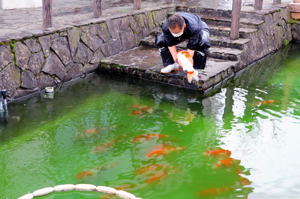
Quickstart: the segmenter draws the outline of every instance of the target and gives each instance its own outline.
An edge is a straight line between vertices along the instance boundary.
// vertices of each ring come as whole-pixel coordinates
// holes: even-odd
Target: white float
[[[47,195],[54,192],[54,188],[52,187],[48,187],[44,188],[37,190],[32,193],[34,197],[43,196]]]
[[[32,193],[27,194],[20,197],[17,199],[32,199],[35,197],[44,196],[52,193],[55,192],[74,191],[74,190],[81,191],[94,191],[103,193],[108,194],[112,194],[117,196],[123,199],[141,199],[143,198],[138,198],[136,197],[132,194],[122,190],[117,190],[113,188],[105,186],[97,186],[90,184],[75,184],[77,185],[69,184],[64,184],[62,185],[57,185],[54,187],[48,187],[37,190]]]
[[[60,192],[71,191],[75,190],[75,185],[73,184],[65,184],[61,185],[58,185],[54,187],[54,191],[56,192]]]
[[[115,189],[110,187],[104,186],[97,186],[96,189],[97,193],[98,192],[109,194],[114,194],[118,191]]]
[[[96,190],[96,186],[91,184],[79,184],[75,185],[75,190],[80,191],[95,191]]]
[[[0,9],[8,9],[25,8],[30,8],[41,7],[42,5],[42,0],[0,0]]]

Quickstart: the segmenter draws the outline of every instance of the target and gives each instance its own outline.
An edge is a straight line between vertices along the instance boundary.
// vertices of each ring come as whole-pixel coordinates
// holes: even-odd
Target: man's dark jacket
[[[209,31],[207,24],[203,21],[201,19],[199,16],[191,13],[181,12],[177,12],[179,13],[176,13],[184,18],[186,24],[186,28],[184,30],[184,34],[179,37],[174,37],[169,30],[166,22],[163,23],[162,28],[163,34],[157,37],[156,41],[156,45],[160,47],[168,47],[176,45],[180,43],[185,40],[188,40],[187,48],[193,50],[200,50],[199,47],[201,48],[200,46],[204,47],[204,46],[208,47],[210,46],[209,41],[202,41],[202,31],[204,30]]]

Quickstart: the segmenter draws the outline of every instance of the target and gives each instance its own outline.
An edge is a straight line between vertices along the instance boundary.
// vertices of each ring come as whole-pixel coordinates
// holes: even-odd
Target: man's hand
[[[178,63],[177,52],[176,46],[175,46],[168,47],[169,50],[172,56],[175,63]]]

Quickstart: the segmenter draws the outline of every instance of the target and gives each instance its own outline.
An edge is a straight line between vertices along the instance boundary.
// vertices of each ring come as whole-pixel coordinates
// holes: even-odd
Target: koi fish
[[[255,103],[256,106],[265,105],[272,104],[276,102],[275,100],[266,100],[262,101],[259,101]]]
[[[111,142],[103,144],[94,148],[92,151],[95,152],[100,152],[110,147],[115,143],[116,143],[116,140],[112,140]]]
[[[156,181],[160,180],[165,177],[167,176],[167,172],[166,174],[164,171],[160,171],[156,173],[145,180],[145,183],[150,184]]]
[[[148,165],[140,168],[136,170],[136,174],[143,174],[150,171],[153,171],[164,168],[165,167],[167,166],[160,164],[150,164],[152,165]]]
[[[131,112],[131,115],[141,115],[143,112],[140,110],[135,110]]]
[[[122,185],[114,187],[115,189],[120,190],[126,190],[136,187],[136,185],[134,184],[124,184],[126,185]]]
[[[187,72],[187,79],[189,83],[191,83],[193,79],[197,81],[199,81],[198,71],[193,68],[192,58],[188,51],[179,51],[177,54],[178,61],[179,65],[183,68],[183,70]]]
[[[86,134],[94,134],[98,133],[98,130],[95,128],[90,128],[92,129],[87,129],[83,132]]]
[[[147,157],[158,156],[164,155],[168,153],[169,152],[175,151],[177,150],[181,150],[185,148],[181,147],[174,147],[164,144],[160,145],[159,145],[155,147],[149,152],[146,155]]]
[[[76,175],[77,180],[78,179],[82,179],[93,175],[93,172],[88,170],[89,171],[84,171],[80,172],[77,174]]]
[[[226,159],[219,160],[217,164],[214,165],[217,167],[223,167],[221,166],[230,167],[233,163],[234,159],[232,158],[224,158]]]
[[[198,195],[203,196],[212,196],[219,195],[221,193],[226,192],[232,190],[232,188],[230,187],[222,187],[218,188],[211,188],[198,192]]]
[[[231,155],[231,151],[222,149],[218,149],[214,150],[210,150],[205,152],[204,154],[210,156],[217,156],[215,157],[222,156],[229,156]]]
[[[164,138],[169,137],[169,136],[162,134],[143,134],[145,135],[140,135],[133,138],[134,143],[135,142],[138,142],[142,140],[149,140],[155,138]]]

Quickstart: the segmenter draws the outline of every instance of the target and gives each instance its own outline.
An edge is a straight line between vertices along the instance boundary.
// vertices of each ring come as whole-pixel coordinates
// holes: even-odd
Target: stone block
[[[44,88],[48,86],[53,86],[55,84],[55,80],[54,78],[47,74],[42,73],[38,76],[37,80],[38,78],[38,84],[39,88]]]
[[[83,68],[82,64],[78,63],[70,63],[67,67],[67,74],[65,78],[66,80],[70,80],[78,77],[82,75],[83,73]]]
[[[6,66],[11,63],[13,62],[13,56],[11,51],[10,46],[6,45],[1,45],[0,48],[0,71]]]
[[[42,52],[38,52],[40,53],[35,53],[31,55],[29,62],[29,66],[30,70],[31,71],[36,75],[41,72],[43,66],[45,62],[45,60],[44,56]]]
[[[300,42],[300,21],[299,23],[295,24],[292,25],[292,32],[293,40],[298,41],[296,42]]]
[[[110,35],[108,27],[106,23],[100,23],[102,24],[97,24],[97,35],[101,38],[104,43],[108,42],[111,37],[111,35]]]
[[[29,48],[32,53],[36,53],[41,51],[42,50],[41,46],[37,41],[36,39],[28,39],[24,41],[24,42],[28,48]]]
[[[133,33],[131,32],[122,32],[121,37],[122,44],[123,50],[128,50],[136,46],[136,40]]]
[[[27,70],[29,67],[29,61],[31,54],[31,53],[27,46],[20,42],[17,42],[14,47],[16,59],[16,64],[23,70]]]
[[[80,42],[78,46],[78,49],[75,55],[73,60],[75,61],[73,62],[84,64],[89,63],[90,61],[93,57],[93,52],[82,43]]]
[[[5,89],[9,92],[7,93],[9,97],[13,97],[17,88],[20,87],[21,80],[20,75],[20,69],[12,64],[7,65],[0,73],[0,89]]]
[[[50,55],[51,39],[51,37],[49,36],[41,36],[43,37],[39,37],[39,41],[41,45],[44,55],[47,57]]]
[[[70,48],[71,53],[72,57],[74,57],[78,47],[80,40],[81,35],[81,31],[80,28],[73,27],[75,28],[70,29],[66,32],[68,32],[68,37]]]
[[[66,70],[64,66],[60,60],[57,56],[56,54],[52,53],[51,52],[49,56],[46,60],[46,62],[44,68],[41,70],[45,73],[52,75],[56,75],[60,80],[64,80],[64,78],[66,75]]]
[[[21,77],[21,87],[27,89],[33,89],[37,87],[38,87],[38,82],[35,76],[32,72],[28,71],[23,71]]]
[[[64,65],[67,65],[72,62],[71,53],[69,47],[68,41],[67,41],[66,37],[58,37],[53,40],[51,47],[54,51],[56,54],[62,61]]]
[[[100,48],[100,47],[103,43],[101,39],[98,37],[96,32],[95,31],[95,27],[91,28],[86,27],[82,29],[81,39],[91,50],[95,52],[96,50]]]

